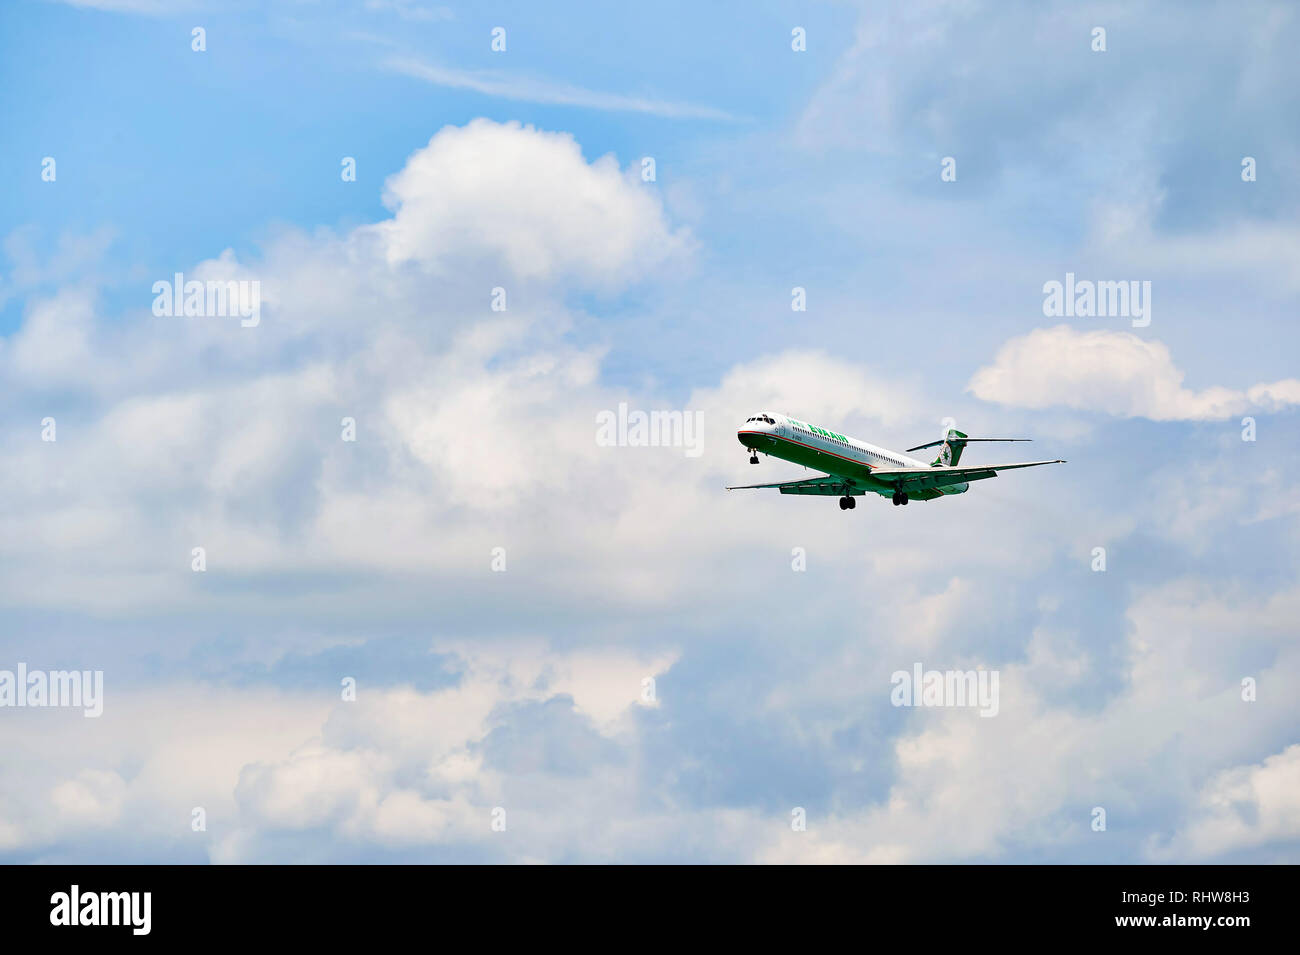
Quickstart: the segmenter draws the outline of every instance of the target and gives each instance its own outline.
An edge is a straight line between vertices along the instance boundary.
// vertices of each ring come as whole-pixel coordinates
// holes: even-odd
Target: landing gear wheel
[[[900,494],[898,491],[894,491],[892,499],[893,506],[899,506],[902,502]]]
[[[855,509],[856,505],[856,498],[851,496],[846,498],[847,502],[847,509]]]
[[[756,453],[752,453],[748,463],[755,465],[759,464],[759,460]]]
[[[850,507],[851,499],[847,497],[841,497],[839,500],[839,508],[842,510],[846,510]]]
[[[900,503],[904,506],[908,504],[909,500],[908,496],[904,491],[901,495]]]

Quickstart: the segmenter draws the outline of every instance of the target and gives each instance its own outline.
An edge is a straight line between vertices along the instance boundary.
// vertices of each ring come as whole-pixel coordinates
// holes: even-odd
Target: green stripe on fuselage
[[[852,480],[857,487],[889,495],[893,493],[893,486],[870,477],[870,470],[866,465],[783,438],[774,435],[746,434],[740,440],[746,446],[790,462]]]

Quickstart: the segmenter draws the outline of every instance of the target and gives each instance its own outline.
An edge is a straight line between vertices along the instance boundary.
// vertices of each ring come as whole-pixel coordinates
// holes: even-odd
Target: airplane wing
[[[910,493],[914,490],[940,487],[996,477],[999,471],[1067,462],[1060,459],[1054,460],[991,465],[963,466],[939,466],[923,468],[909,468],[875,469],[870,473],[873,478],[890,483]]]
[[[829,475],[820,477],[786,482],[727,487],[726,490],[741,489],[757,489],[778,488],[782,494],[844,496],[846,480]],[[860,489],[849,487],[848,494],[858,495],[866,493]]]

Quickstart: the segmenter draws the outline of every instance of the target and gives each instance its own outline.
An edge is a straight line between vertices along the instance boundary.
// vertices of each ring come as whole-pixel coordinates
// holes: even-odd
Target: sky
[[[0,766],[0,862],[1012,863],[1293,862],[1300,860],[1300,447],[1300,271],[1300,12],[1291,3],[852,2],[613,5],[340,0],[16,0],[0,17]],[[897,450],[934,440],[952,425],[973,436],[1033,438],[1030,445],[971,445],[961,463],[1064,458],[1067,465],[1006,473],[959,496],[900,507],[723,488],[805,473],[774,458],[752,467],[734,431],[757,412],[779,412]],[[997,674],[997,707],[899,705],[896,676],[914,669]],[[5,705],[5,671],[100,672],[103,708]],[[620,408],[677,412],[703,424],[698,447],[599,441],[597,421]],[[257,290],[257,314],[165,314],[155,286],[175,277]],[[1047,290],[1066,281],[1137,283],[1144,313],[1052,314]]]

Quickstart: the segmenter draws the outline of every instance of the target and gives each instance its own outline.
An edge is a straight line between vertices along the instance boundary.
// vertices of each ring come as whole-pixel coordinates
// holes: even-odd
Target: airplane
[[[748,418],[736,436],[750,453],[750,464],[759,464],[758,452],[825,472],[819,477],[781,482],[730,487],[726,490],[777,488],[782,494],[838,496],[841,511],[856,508],[855,497],[870,493],[891,497],[894,506],[906,505],[911,500],[930,500],[966,492],[970,482],[996,477],[999,471],[1062,463],[1061,459],[992,465],[957,466],[967,444],[978,442],[1025,442],[1033,439],[999,438],[974,438],[950,428],[942,439],[897,452],[880,447],[779,414],[762,413]],[[942,445],[937,458],[929,465],[907,454]]]

